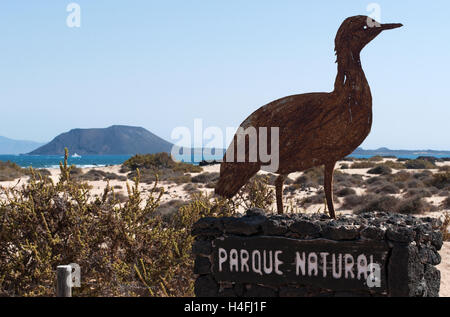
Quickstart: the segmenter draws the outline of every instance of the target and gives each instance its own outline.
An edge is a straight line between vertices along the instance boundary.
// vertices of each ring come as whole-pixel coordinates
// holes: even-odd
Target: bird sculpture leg
[[[333,202],[333,175],[334,169],[336,162],[331,162],[333,163],[329,163],[325,164],[324,186],[325,194],[330,217],[334,219],[336,218],[335,213]]]
[[[275,182],[276,194],[277,210],[280,215],[284,213],[283,206],[283,185],[285,180],[287,176],[285,175],[280,175],[276,180]]]

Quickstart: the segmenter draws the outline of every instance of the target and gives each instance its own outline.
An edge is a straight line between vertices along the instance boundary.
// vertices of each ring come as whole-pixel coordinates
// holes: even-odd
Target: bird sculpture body
[[[283,213],[283,205],[282,194],[284,181],[290,173],[302,171],[318,166],[324,166],[324,190],[330,217],[335,218],[332,190],[333,173],[336,162],[349,155],[363,142],[370,132],[372,123],[372,100],[371,91],[361,65],[360,52],[366,45],[384,30],[399,28],[402,24],[380,24],[365,16],[356,16],[345,19],[338,32],[335,41],[338,70],[333,92],[328,93],[311,93],[289,96],[272,102],[254,112],[239,126],[244,130],[253,127],[260,133],[260,128],[278,127],[279,164],[276,173],[280,175],[275,182],[277,206],[278,213]],[[237,151],[230,151],[234,155],[232,161],[225,155],[220,170],[220,177],[215,189],[216,194],[229,198],[233,197],[264,165],[260,157],[255,161],[250,161],[249,146],[245,146],[245,163],[237,160]],[[227,152],[236,144],[238,136],[236,135]],[[272,145],[266,146],[270,152]]]

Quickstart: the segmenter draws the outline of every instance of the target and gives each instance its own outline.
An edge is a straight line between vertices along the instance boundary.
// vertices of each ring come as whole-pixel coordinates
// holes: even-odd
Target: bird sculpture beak
[[[403,26],[403,24],[397,23],[393,23],[389,24],[381,24],[381,28],[384,32],[384,30],[389,30],[399,28]]]

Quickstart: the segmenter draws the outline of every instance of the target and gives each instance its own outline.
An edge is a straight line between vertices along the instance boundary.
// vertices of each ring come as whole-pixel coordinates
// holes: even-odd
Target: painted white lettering
[[[349,277],[353,279],[355,277],[354,274],[353,270],[354,264],[354,260],[353,256],[349,254],[345,254],[344,258],[345,266],[345,279],[348,279]]]
[[[252,268],[253,272],[258,274],[263,275],[261,268],[261,255],[259,251],[258,250],[254,250],[252,253]]]
[[[239,271],[238,262],[238,251],[236,249],[232,249],[230,252],[230,272],[233,272],[233,268],[237,273]]]
[[[305,274],[305,269],[306,257],[305,252],[302,253],[302,257],[300,257],[300,253],[298,252],[296,252],[296,275],[299,276],[300,270],[301,269],[302,276],[306,275]]]
[[[330,254],[326,252],[321,252],[320,255],[322,259],[322,263],[323,277],[325,278],[327,275],[327,256]]]
[[[334,253],[332,256],[332,272],[333,278],[338,279],[342,277],[342,254],[339,254],[338,260],[339,270],[337,273],[336,268],[336,256]]]
[[[283,273],[279,268],[280,265],[284,263],[283,262],[279,260],[279,255],[283,252],[281,251],[276,251],[275,254],[275,273],[278,275],[283,275]]]
[[[227,253],[225,249],[221,248],[219,248],[219,272],[222,272],[222,266],[227,260]]]
[[[241,272],[249,272],[250,270],[248,264],[249,256],[249,252],[246,250],[242,250],[240,251],[241,263]]]
[[[264,272],[267,274],[271,274],[273,270],[273,252],[264,250],[263,253]],[[269,259],[266,258],[269,257]],[[268,264],[270,265],[267,265]]]
[[[318,258],[316,253],[312,252],[308,255],[308,276],[317,276],[318,274]]]

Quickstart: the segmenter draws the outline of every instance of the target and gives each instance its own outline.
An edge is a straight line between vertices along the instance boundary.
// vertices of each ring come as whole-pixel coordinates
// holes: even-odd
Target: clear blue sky
[[[81,7],[81,29],[71,29],[66,26],[66,6],[72,1],[58,0],[2,0],[0,4],[0,97],[1,115],[0,134],[11,138],[48,141],[58,134],[73,128],[106,127],[115,124],[142,126],[170,141],[171,130],[178,126],[192,127],[194,118],[203,118],[205,126],[236,127],[252,112],[272,100],[292,94],[332,90],[336,72],[334,38],[339,25],[347,16],[370,13],[365,10],[372,1],[230,0],[75,0]],[[372,89],[374,117],[372,132],[363,145],[367,148],[387,147],[409,149],[450,149],[450,100],[449,95],[450,57],[450,0],[419,1],[379,1],[382,22],[399,22],[405,24],[403,28],[383,33],[363,50],[362,63]]]

